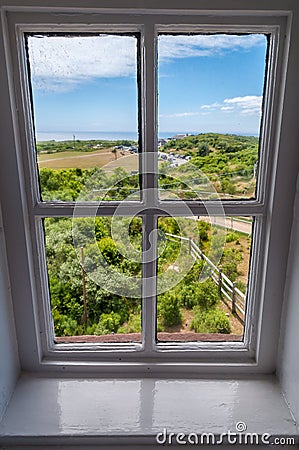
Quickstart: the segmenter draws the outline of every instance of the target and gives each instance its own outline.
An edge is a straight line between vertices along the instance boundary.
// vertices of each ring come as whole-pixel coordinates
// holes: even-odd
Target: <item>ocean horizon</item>
[[[109,132],[93,131],[82,131],[78,132],[66,131],[50,131],[48,132],[37,132],[37,141],[39,142],[55,140],[56,141],[66,141],[75,139],[78,140],[107,140],[111,141],[126,140],[138,141],[138,132],[131,132],[113,131]],[[178,134],[192,134],[196,135],[202,133],[218,133],[215,131],[162,131],[158,133],[159,139],[163,139],[170,138]],[[228,132],[221,134],[233,134],[247,136],[253,136],[258,137],[258,134],[250,133],[247,132],[241,133],[226,131]]]

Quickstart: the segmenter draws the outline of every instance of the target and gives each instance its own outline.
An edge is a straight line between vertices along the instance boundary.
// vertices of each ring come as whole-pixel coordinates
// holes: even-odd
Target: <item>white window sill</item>
[[[33,445],[117,445],[143,445],[156,446],[156,434],[166,428],[168,432],[182,433],[214,433],[219,435],[228,431],[236,432],[236,423],[241,421],[246,423],[248,433],[293,436],[298,435],[298,430],[278,385],[274,377],[256,377],[236,379],[156,379],[150,378],[130,379],[60,378],[23,375],[18,382],[13,396],[0,425],[0,445],[24,445],[29,449]]]

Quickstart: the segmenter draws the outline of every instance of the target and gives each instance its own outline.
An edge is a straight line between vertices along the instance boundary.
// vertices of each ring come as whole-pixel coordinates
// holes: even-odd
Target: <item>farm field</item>
[[[44,168],[61,169],[80,168],[84,169],[97,167],[101,168],[104,167],[104,170],[111,171],[117,167],[123,167],[126,171],[138,170],[138,160],[137,155],[126,154],[118,156],[117,161],[111,150],[104,149],[86,153],[75,151],[60,152],[49,154],[38,154],[38,164],[40,169]],[[103,167],[107,165],[110,166]]]

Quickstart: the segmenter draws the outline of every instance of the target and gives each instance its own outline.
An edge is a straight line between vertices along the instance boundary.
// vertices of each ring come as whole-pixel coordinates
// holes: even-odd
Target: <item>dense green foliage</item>
[[[192,158],[189,164],[185,164],[171,169],[165,162],[161,164],[160,173],[160,185],[166,189],[174,189],[178,191],[178,195],[181,196],[180,189],[184,190],[184,198],[192,198],[196,197],[195,193],[187,190],[185,186],[193,187],[194,191],[201,190],[203,185],[207,180],[199,174],[198,169],[207,176],[212,183],[217,192],[231,195],[244,196],[253,196],[255,187],[254,174],[258,159],[258,138],[250,136],[224,135],[213,133],[206,133],[175,140],[170,140],[160,148],[160,152],[171,153],[175,153],[182,156],[189,156]]]
[[[117,272],[134,277],[141,277],[141,263],[130,257],[115,236],[111,234],[111,217],[105,217],[76,219],[75,224],[77,248],[83,247],[84,257],[87,309],[88,317],[86,323],[84,319],[83,294],[83,279],[80,252],[74,248],[73,222],[71,218],[57,218],[45,219],[46,251],[53,318],[56,336],[88,334],[130,333],[141,331],[141,297],[134,298],[113,294],[109,288],[117,285]],[[162,164],[160,168],[160,186],[176,190],[183,189],[185,197],[190,178],[199,185],[203,182],[197,172],[198,168],[210,177],[220,191],[230,194],[254,192],[242,182],[252,178],[258,154],[258,140],[253,137],[219,135],[210,133],[168,142],[160,151],[169,152],[175,151],[182,155],[191,155],[193,160],[171,170]],[[178,285],[157,297],[158,331],[178,329],[183,326],[186,312],[192,315],[191,330],[202,333],[231,333],[230,323],[220,305],[218,288],[210,278],[201,283],[198,279],[203,263],[197,262]],[[139,175],[128,175],[123,168],[119,167],[108,173],[99,168],[87,169],[40,169],[40,186],[43,200],[61,201],[96,200],[104,195],[106,200],[122,199],[139,188]],[[170,268],[175,262],[180,251],[180,241],[165,237],[165,233],[193,237],[191,226],[186,219],[183,231],[176,219],[164,217],[159,219],[158,245],[161,252],[158,262],[158,274],[168,272],[172,276]],[[232,232],[226,235],[227,245],[221,259],[222,271],[245,292],[245,285],[239,278],[240,273],[238,266],[244,257],[244,251],[239,244],[240,233]],[[111,142],[96,141],[59,143],[52,141],[38,145],[38,152],[64,152],[68,150],[90,151],[97,145],[111,147]],[[140,218],[122,218],[126,225],[130,241],[135,249],[141,254],[142,222]],[[199,220],[196,224],[196,243],[204,252],[209,249],[211,237],[214,232],[209,223]],[[102,273],[104,281],[100,286],[90,276],[102,263],[102,258],[117,271],[113,275]],[[177,173],[182,180],[175,179]],[[121,227],[117,237],[121,237]]]
[[[86,293],[88,309],[88,324],[83,324],[83,288],[82,271],[80,263],[80,256],[76,251],[73,244],[72,219],[45,219],[45,226],[47,259],[51,299],[56,335],[70,335],[83,334],[88,326],[95,327],[87,330],[93,334],[104,334],[117,331],[118,327],[128,320],[131,314],[137,312],[140,305],[140,299],[128,299],[109,292],[96,284],[90,277],[86,276]],[[76,228],[79,238],[86,240],[84,247],[85,261],[85,268],[87,273],[92,273],[94,264],[102,265],[98,255],[97,245],[109,265],[116,266],[120,273],[130,272],[132,276],[140,275],[141,267],[140,263],[133,262],[124,257],[117,245],[110,235],[111,218],[96,218],[95,220],[89,219],[77,219]],[[140,236],[134,235],[132,239],[136,248],[140,247]],[[107,279],[106,287],[114,284],[116,281],[111,274]],[[94,228],[97,242],[91,243],[89,235]],[[128,222],[128,227],[130,219],[123,219]],[[117,274],[113,275],[117,278]]]
[[[230,323],[224,312],[218,309],[202,310],[198,308],[195,311],[194,317],[191,324],[191,329],[198,333],[220,333],[229,334],[231,331]]]
[[[42,200],[66,201],[87,200],[119,200],[125,198],[138,189],[138,175],[128,175],[126,171],[120,167],[114,170],[112,175],[108,174],[101,169],[97,168],[91,169],[83,169],[79,168],[71,169],[61,169],[55,170],[47,168],[40,169],[40,181]]]
[[[126,258],[120,244],[111,237],[111,218],[76,219],[75,226],[77,237],[84,246],[86,277],[86,292],[88,316],[87,324],[83,322],[83,283],[80,256],[73,246],[72,220],[64,218],[45,220],[47,259],[53,316],[56,335],[100,334],[141,332],[141,298],[129,298],[113,294],[105,289],[117,283],[117,275],[108,275],[104,287],[95,284],[88,275],[93,269],[93,264],[102,264],[97,254],[97,247],[109,265],[116,268],[118,272],[136,276],[141,275],[141,264]],[[199,332],[229,332],[229,320],[219,308],[220,304],[217,285],[210,278],[203,282],[197,281],[203,262],[197,262],[179,284],[169,291],[158,296],[158,331],[170,330],[174,327],[181,326],[183,322],[183,311],[191,311],[194,316],[191,328]],[[175,240],[167,240],[164,252],[160,255],[158,269],[161,274],[176,260],[180,245]],[[128,219],[121,219],[126,222],[132,244],[136,249],[141,250],[141,218]],[[232,259],[235,249],[226,249],[223,255],[222,264],[224,272],[235,278],[239,272]],[[211,234],[210,224],[198,220],[197,227],[201,231],[200,246],[208,246]],[[176,221],[172,218],[159,219],[160,232],[173,232],[176,228]],[[93,229],[95,242],[91,242],[92,231]],[[201,329],[197,323],[203,320]],[[215,314],[215,321],[211,320]]]

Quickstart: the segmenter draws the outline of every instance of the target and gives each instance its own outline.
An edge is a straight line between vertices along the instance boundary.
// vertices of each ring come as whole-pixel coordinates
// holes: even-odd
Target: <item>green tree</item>
[[[209,144],[206,142],[201,143],[198,147],[197,154],[197,156],[207,156],[209,153]]]
[[[95,334],[100,334],[98,335],[104,334],[117,333],[118,329],[121,324],[121,318],[120,314],[116,313],[113,311],[107,314],[101,314],[100,319],[97,326],[95,330]]]
[[[104,258],[108,264],[117,265],[118,263],[119,265],[122,260],[122,256],[117,247],[114,240],[111,237],[101,238],[98,244],[101,252]]]

